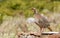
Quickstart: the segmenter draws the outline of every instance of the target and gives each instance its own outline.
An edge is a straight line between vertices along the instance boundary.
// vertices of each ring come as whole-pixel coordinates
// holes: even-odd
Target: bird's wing
[[[46,16],[41,16],[41,20],[42,18],[43,22],[48,23],[49,23],[49,22]]]
[[[44,18],[46,17],[41,16],[38,22],[39,22],[40,25],[49,26],[50,24],[49,25],[50,21],[49,23],[48,19]]]

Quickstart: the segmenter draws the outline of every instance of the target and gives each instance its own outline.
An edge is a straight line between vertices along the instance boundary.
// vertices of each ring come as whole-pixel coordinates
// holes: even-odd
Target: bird
[[[45,28],[48,28],[51,32],[52,30],[50,26],[50,23],[47,18],[47,16],[46,18],[43,14],[37,13],[39,12],[35,9],[37,8],[32,8],[32,10],[34,13],[33,12],[33,17],[34,17],[36,21],[34,23],[40,27],[40,31],[43,32]]]

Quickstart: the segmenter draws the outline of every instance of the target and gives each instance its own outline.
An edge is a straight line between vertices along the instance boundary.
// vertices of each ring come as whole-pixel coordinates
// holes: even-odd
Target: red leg
[[[44,30],[44,28],[40,28],[40,29],[41,34]]]

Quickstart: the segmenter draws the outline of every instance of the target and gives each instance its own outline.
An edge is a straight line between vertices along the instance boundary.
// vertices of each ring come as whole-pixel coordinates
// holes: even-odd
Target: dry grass
[[[17,17],[5,16],[4,15],[3,22],[0,26],[0,31],[1,35],[0,33],[0,38],[17,38],[16,33],[18,32],[22,32],[22,28],[21,30],[20,26],[22,23],[22,21],[26,21],[24,19],[26,18],[23,19],[22,17],[22,19],[18,16],[19,17],[15,16]],[[34,32],[40,32],[39,28],[36,24],[32,23],[31,24],[27,24],[28,30]],[[56,25],[51,23],[51,28],[55,31],[59,31],[60,25],[56,26],[54,26]],[[45,31],[49,31],[47,28]],[[33,31],[33,29],[34,29],[34,30]]]

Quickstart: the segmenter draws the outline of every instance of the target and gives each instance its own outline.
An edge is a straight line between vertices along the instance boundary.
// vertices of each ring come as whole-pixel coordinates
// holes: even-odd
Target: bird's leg
[[[40,28],[40,32],[41,34],[44,30],[44,28]]]
[[[40,36],[42,36],[42,32],[44,31],[44,28],[40,28],[40,34],[39,32]]]
[[[48,28],[51,32],[52,30],[50,26],[49,25]]]
[[[40,32],[29,32],[29,35],[32,35],[40,37],[41,36]]]

